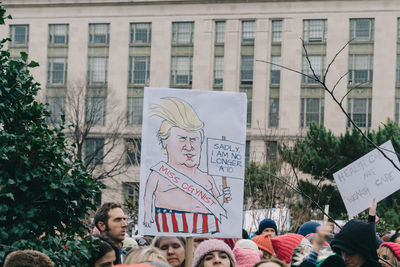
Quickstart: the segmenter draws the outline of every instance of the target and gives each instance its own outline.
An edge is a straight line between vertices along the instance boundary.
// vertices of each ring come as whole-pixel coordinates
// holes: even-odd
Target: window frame
[[[349,38],[355,42],[373,42],[375,33],[374,32],[375,21],[374,18],[351,18],[350,21],[350,36]],[[369,24],[368,29],[368,37],[359,36],[361,35],[360,25],[356,24],[359,23],[363,21],[368,21]]]
[[[62,46],[68,45],[69,41],[69,24],[49,24],[49,36],[48,43],[49,45]],[[63,26],[65,27],[65,34],[63,35],[56,35],[57,29],[57,27],[60,27]],[[57,38],[57,36],[62,36],[65,38],[64,42],[56,42]]]
[[[151,44],[152,28],[152,23],[150,22],[136,22],[134,23],[130,23],[130,44],[139,45],[146,45]],[[142,28],[146,30],[146,32],[145,34],[141,33],[142,35],[146,35],[145,41],[142,40],[144,39],[139,39],[135,38],[138,36],[138,27],[141,26],[145,26]]]
[[[314,123],[318,125],[323,125],[324,123],[324,119],[325,99],[322,97],[303,97],[301,98],[300,109],[300,127],[303,128],[307,128],[312,124],[310,123]],[[313,100],[318,100],[317,106],[318,110],[319,111],[310,111],[310,107],[311,103],[307,102]],[[316,120],[310,117],[313,115],[319,118]]]
[[[68,58],[66,57],[48,57],[48,61],[47,68],[48,66],[47,75],[47,85],[50,85],[61,86],[66,84],[67,78],[68,62]],[[60,59],[64,61],[63,64],[62,77],[61,82],[54,82],[55,72],[56,72],[54,69],[55,64],[60,64],[60,62],[53,62]]]
[[[11,40],[10,45],[13,46],[28,46],[29,42],[29,24],[10,24],[9,27],[9,35]],[[16,43],[16,38],[14,38],[16,35],[16,31],[17,27],[25,27],[24,40],[24,42],[22,43]]]
[[[189,45],[193,45],[194,39],[194,22],[192,21],[185,21],[181,22],[172,22],[172,40],[171,38],[172,45],[180,45],[184,44]],[[188,30],[189,31],[185,32],[185,28],[184,26],[188,26]],[[189,35],[189,38],[182,38],[182,36],[186,36],[184,35]]]
[[[372,85],[373,81],[373,63],[374,65],[373,58],[373,54],[350,54],[349,57],[349,65],[348,84],[351,85],[355,85],[359,84]],[[361,57],[367,57],[367,65],[368,65],[366,69],[356,68],[356,64],[360,64],[357,60],[357,59],[361,61]],[[357,76],[360,75],[360,71],[366,71],[367,76],[367,80],[358,82],[358,81],[359,80],[355,81],[356,77]],[[358,75],[357,74],[358,71]]]
[[[303,40],[306,42],[324,42],[324,44],[327,40],[327,19],[304,19],[303,22]],[[317,30],[319,31],[312,31],[312,28],[317,26],[311,24],[318,22],[322,23],[320,24],[322,25],[317,25],[322,28]],[[317,37],[311,37],[312,32],[317,32],[321,35]]]
[[[125,151],[126,155],[125,164],[127,165],[136,166],[140,166],[141,160],[141,155],[142,139],[140,138],[126,138],[125,141]],[[131,143],[134,147],[132,148],[136,150],[136,152],[130,152],[130,147]],[[133,155],[133,157],[130,156]]]
[[[348,103],[347,112],[351,119],[355,122],[358,127],[363,128],[370,128],[371,126],[372,106],[372,99],[370,98],[348,98]],[[359,101],[361,100],[366,101],[365,106],[366,111],[363,113],[360,112],[356,113],[354,111],[355,101]],[[356,120],[353,115],[361,115],[365,116],[365,126],[360,125]],[[349,128],[353,126],[351,124],[348,118],[347,123],[347,127]]]
[[[141,125],[143,121],[143,97],[128,97],[127,102],[127,125]],[[135,100],[137,100],[140,99],[139,103],[135,103]]]
[[[140,85],[144,86],[149,85],[150,81],[150,56],[129,56],[129,67],[128,84],[131,85]],[[137,70],[136,63],[144,63],[144,70],[138,69]],[[140,79],[136,78],[138,74],[142,74],[144,77],[144,82],[138,82],[139,80]]]
[[[101,165],[103,164],[104,156],[104,146],[105,142],[104,138],[87,138],[85,141],[85,154],[84,161],[86,165],[93,165],[91,164],[97,165]],[[88,154],[89,152],[88,153],[89,144],[93,147],[93,152],[90,154]],[[88,143],[90,142],[94,142],[92,143]]]
[[[89,44],[92,45],[109,45],[110,39],[110,23],[90,23],[89,26]],[[100,42],[96,41],[96,35],[98,39],[100,37],[98,36],[103,36],[104,34],[104,42]],[[99,33],[100,29],[101,26],[105,26],[106,30],[106,32],[104,33]]]
[[[173,85],[177,85],[190,86],[192,85],[193,65],[193,56],[172,56],[171,59],[171,70],[170,83]],[[188,73],[182,74],[177,73],[182,70],[178,70],[179,59],[189,59],[188,62],[189,66],[188,64],[189,69],[183,71],[187,72]],[[188,81],[186,82],[178,82],[178,76],[186,76]]]
[[[108,81],[108,56],[89,56],[88,59],[88,84],[91,85],[107,85]],[[96,66],[94,65],[96,59],[103,59],[104,61],[104,73],[102,73],[102,77],[104,74],[104,81],[95,81],[94,78],[98,76],[95,75],[95,73],[100,72],[98,73],[103,72],[102,69],[97,70],[93,68]]]

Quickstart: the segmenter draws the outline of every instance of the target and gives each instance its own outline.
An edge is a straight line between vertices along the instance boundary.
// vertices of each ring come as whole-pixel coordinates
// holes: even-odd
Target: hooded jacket
[[[382,266],[378,261],[377,248],[378,250],[379,245],[376,238],[375,229],[375,225],[371,223],[364,222],[356,220],[350,220],[335,237],[330,244],[333,251],[339,254],[342,250],[348,254],[353,254],[357,253],[363,256],[367,260],[361,267],[369,267]]]

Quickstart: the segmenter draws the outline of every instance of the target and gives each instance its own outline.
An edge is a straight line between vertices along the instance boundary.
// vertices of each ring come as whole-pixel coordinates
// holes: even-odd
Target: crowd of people
[[[97,211],[94,218],[95,232],[93,236],[99,243],[88,263],[89,267],[108,267],[112,266],[127,267],[183,267],[192,261],[192,267],[287,267],[291,266],[310,267],[316,266],[320,267],[339,266],[351,267],[400,266],[400,227],[393,234],[382,238],[377,235],[375,229],[375,208],[370,209],[368,221],[351,220],[344,225],[340,232],[333,236],[333,225],[329,223],[321,224],[311,221],[305,223],[294,233],[279,234],[276,222],[268,218],[261,221],[254,237],[250,238],[244,229],[240,239],[205,238],[200,236],[192,237],[190,244],[184,237],[164,236],[151,237],[147,236],[138,238],[128,237],[126,231],[128,225],[121,205],[114,203],[105,203]],[[29,267],[51,267],[55,265],[48,256],[40,252],[31,250],[24,250],[11,252],[6,258],[4,267],[24,266]],[[187,252],[189,245],[191,253]]]

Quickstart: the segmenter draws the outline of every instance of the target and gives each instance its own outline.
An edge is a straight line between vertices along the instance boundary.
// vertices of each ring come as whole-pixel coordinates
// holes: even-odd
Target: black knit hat
[[[335,237],[330,244],[333,251],[340,254],[341,250],[349,254],[359,254],[365,258],[367,262],[376,263],[378,258],[377,253],[377,249],[379,245],[376,239],[375,229],[375,225],[373,223],[369,223],[356,220],[350,220]]]
[[[267,219],[269,218],[262,220],[259,225],[259,227],[256,233],[254,234],[259,235],[263,232],[263,230],[266,228],[272,228],[274,229],[276,234],[278,234],[276,222],[271,219]]]

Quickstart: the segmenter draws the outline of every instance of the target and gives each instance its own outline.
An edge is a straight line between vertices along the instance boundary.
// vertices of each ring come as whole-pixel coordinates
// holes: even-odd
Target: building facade
[[[86,121],[90,120],[92,127],[83,147],[84,159],[98,159],[98,163],[106,165],[106,158],[122,158],[128,170],[104,181],[107,186],[103,193],[102,201],[121,201],[126,197],[136,197],[135,185],[139,180],[140,146],[142,116],[143,88],[147,86],[155,87],[246,92],[248,99],[247,159],[260,162],[276,156],[276,141],[292,139],[305,133],[312,122],[324,125],[336,134],[343,133],[350,124],[337,105],[315,80],[287,69],[292,69],[310,75],[314,73],[330,88],[335,87],[335,96],[340,100],[344,95],[343,107],[361,128],[376,128],[389,118],[399,122],[400,106],[400,40],[399,32],[400,2],[396,0],[354,1],[296,1],[282,0],[250,1],[144,0],[5,0],[2,2],[13,17],[0,30],[1,37],[11,36],[9,47],[12,57],[19,57],[21,52],[27,52],[30,59],[39,62],[40,67],[31,70],[34,77],[43,86],[38,99],[48,102],[54,119],[71,108],[71,88],[83,87]],[[122,140],[111,153],[106,153],[110,131],[117,124]],[[329,75],[323,76],[329,66]]]

